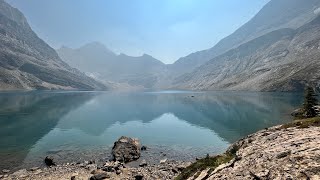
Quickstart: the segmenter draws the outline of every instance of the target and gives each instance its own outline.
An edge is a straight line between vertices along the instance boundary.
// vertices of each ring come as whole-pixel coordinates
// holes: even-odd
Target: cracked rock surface
[[[232,166],[226,166],[223,164],[214,171],[209,174],[206,174],[207,170],[202,171],[198,177],[192,177],[189,179],[201,179],[205,177],[209,179],[232,179],[236,180],[251,179],[320,179],[320,127],[298,128],[293,128],[283,129],[279,126],[263,130],[248,136],[232,145],[240,147],[236,154],[237,155],[237,159]]]

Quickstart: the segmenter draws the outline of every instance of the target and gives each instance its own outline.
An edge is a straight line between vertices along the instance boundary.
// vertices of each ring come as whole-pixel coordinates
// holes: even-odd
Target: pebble
[[[9,173],[11,171],[7,169],[3,169],[2,172],[5,173]]]
[[[165,164],[167,162],[167,158],[165,159],[160,160],[160,164]]]
[[[30,171],[35,171],[39,169],[39,167],[34,167],[30,168]]]
[[[147,165],[147,163],[145,159],[144,159],[140,162],[139,166],[142,167],[148,166]]]

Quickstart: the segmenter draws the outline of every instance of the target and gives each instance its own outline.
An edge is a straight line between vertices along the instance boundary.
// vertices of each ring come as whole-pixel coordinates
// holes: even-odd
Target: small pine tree
[[[308,86],[305,90],[305,97],[304,101],[303,106],[304,113],[303,113],[305,117],[310,118],[317,116],[317,113],[315,109],[314,110],[314,106],[318,105],[318,103],[317,96],[315,92],[312,88]]]

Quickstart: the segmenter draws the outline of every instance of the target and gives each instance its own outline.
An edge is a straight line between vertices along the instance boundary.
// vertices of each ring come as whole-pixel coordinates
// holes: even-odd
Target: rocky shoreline
[[[107,162],[103,167],[91,162],[86,162],[78,164],[70,163],[64,164],[51,167],[42,168],[42,169],[36,167],[29,169],[23,169],[15,172],[11,174],[0,175],[0,179],[10,180],[17,179],[33,179],[50,180],[65,179],[78,180],[82,180],[117,179],[125,179],[129,180],[144,179],[173,179],[186,167],[191,164],[185,162],[169,161],[156,165],[150,165],[142,167],[126,167],[126,165],[117,161],[115,162]]]
[[[142,179],[194,179],[198,180],[207,179],[308,179],[320,179],[320,118],[313,118],[315,119],[299,120],[289,124],[277,126],[265,129],[250,135],[236,142],[227,150],[225,154],[209,157],[192,162],[184,162],[165,159],[156,164],[152,164],[144,160],[140,161],[140,167],[131,167],[127,164],[119,161],[124,159],[118,159],[114,161],[108,161],[103,164],[96,163],[93,161],[87,161],[80,163],[66,163],[44,168],[39,168],[23,169],[12,173],[7,171],[1,172],[0,179],[49,179],[70,179],[74,180],[81,179],[87,180],[110,179],[131,179],[135,180]],[[117,158],[121,157],[132,158],[130,161],[139,158],[135,153],[146,150],[147,147],[140,147],[134,139],[133,143],[139,146],[127,146],[123,144],[114,149],[122,149],[114,154]],[[121,139],[118,140],[122,143],[132,142],[131,140]],[[122,151],[128,147],[130,147],[127,152]],[[120,153],[127,153],[126,155]]]
[[[259,180],[278,179],[283,179],[290,180],[297,179],[316,180],[320,179],[320,117],[298,120],[288,124],[273,127],[265,129],[250,135],[234,143],[227,151],[227,153],[234,151],[234,157],[226,163],[223,163],[216,167],[207,166],[195,171],[191,174],[185,174],[186,177],[191,180],[214,179],[230,179],[234,180],[253,179]]]

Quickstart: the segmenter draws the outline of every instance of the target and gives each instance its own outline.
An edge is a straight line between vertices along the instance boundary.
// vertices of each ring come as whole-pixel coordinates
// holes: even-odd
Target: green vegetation
[[[231,153],[224,153],[226,154],[219,155],[212,157],[206,156],[208,157],[199,160],[195,162],[182,171],[178,177],[176,177],[176,180],[183,180],[187,179],[197,173],[195,176],[199,176],[201,172],[202,171],[209,168],[211,169],[208,171],[212,171],[220,165],[228,162],[234,158],[235,158],[235,154]]]
[[[290,128],[290,127],[307,128],[311,126],[320,126],[320,117],[315,117],[313,118],[312,118],[296,120],[290,123],[282,125],[281,128],[282,129]]]
[[[318,106],[317,96],[314,91],[313,88],[309,87],[307,87],[305,91],[305,99],[303,105],[303,113],[305,117],[310,118],[317,116],[317,113],[315,109],[314,108],[317,104]]]

